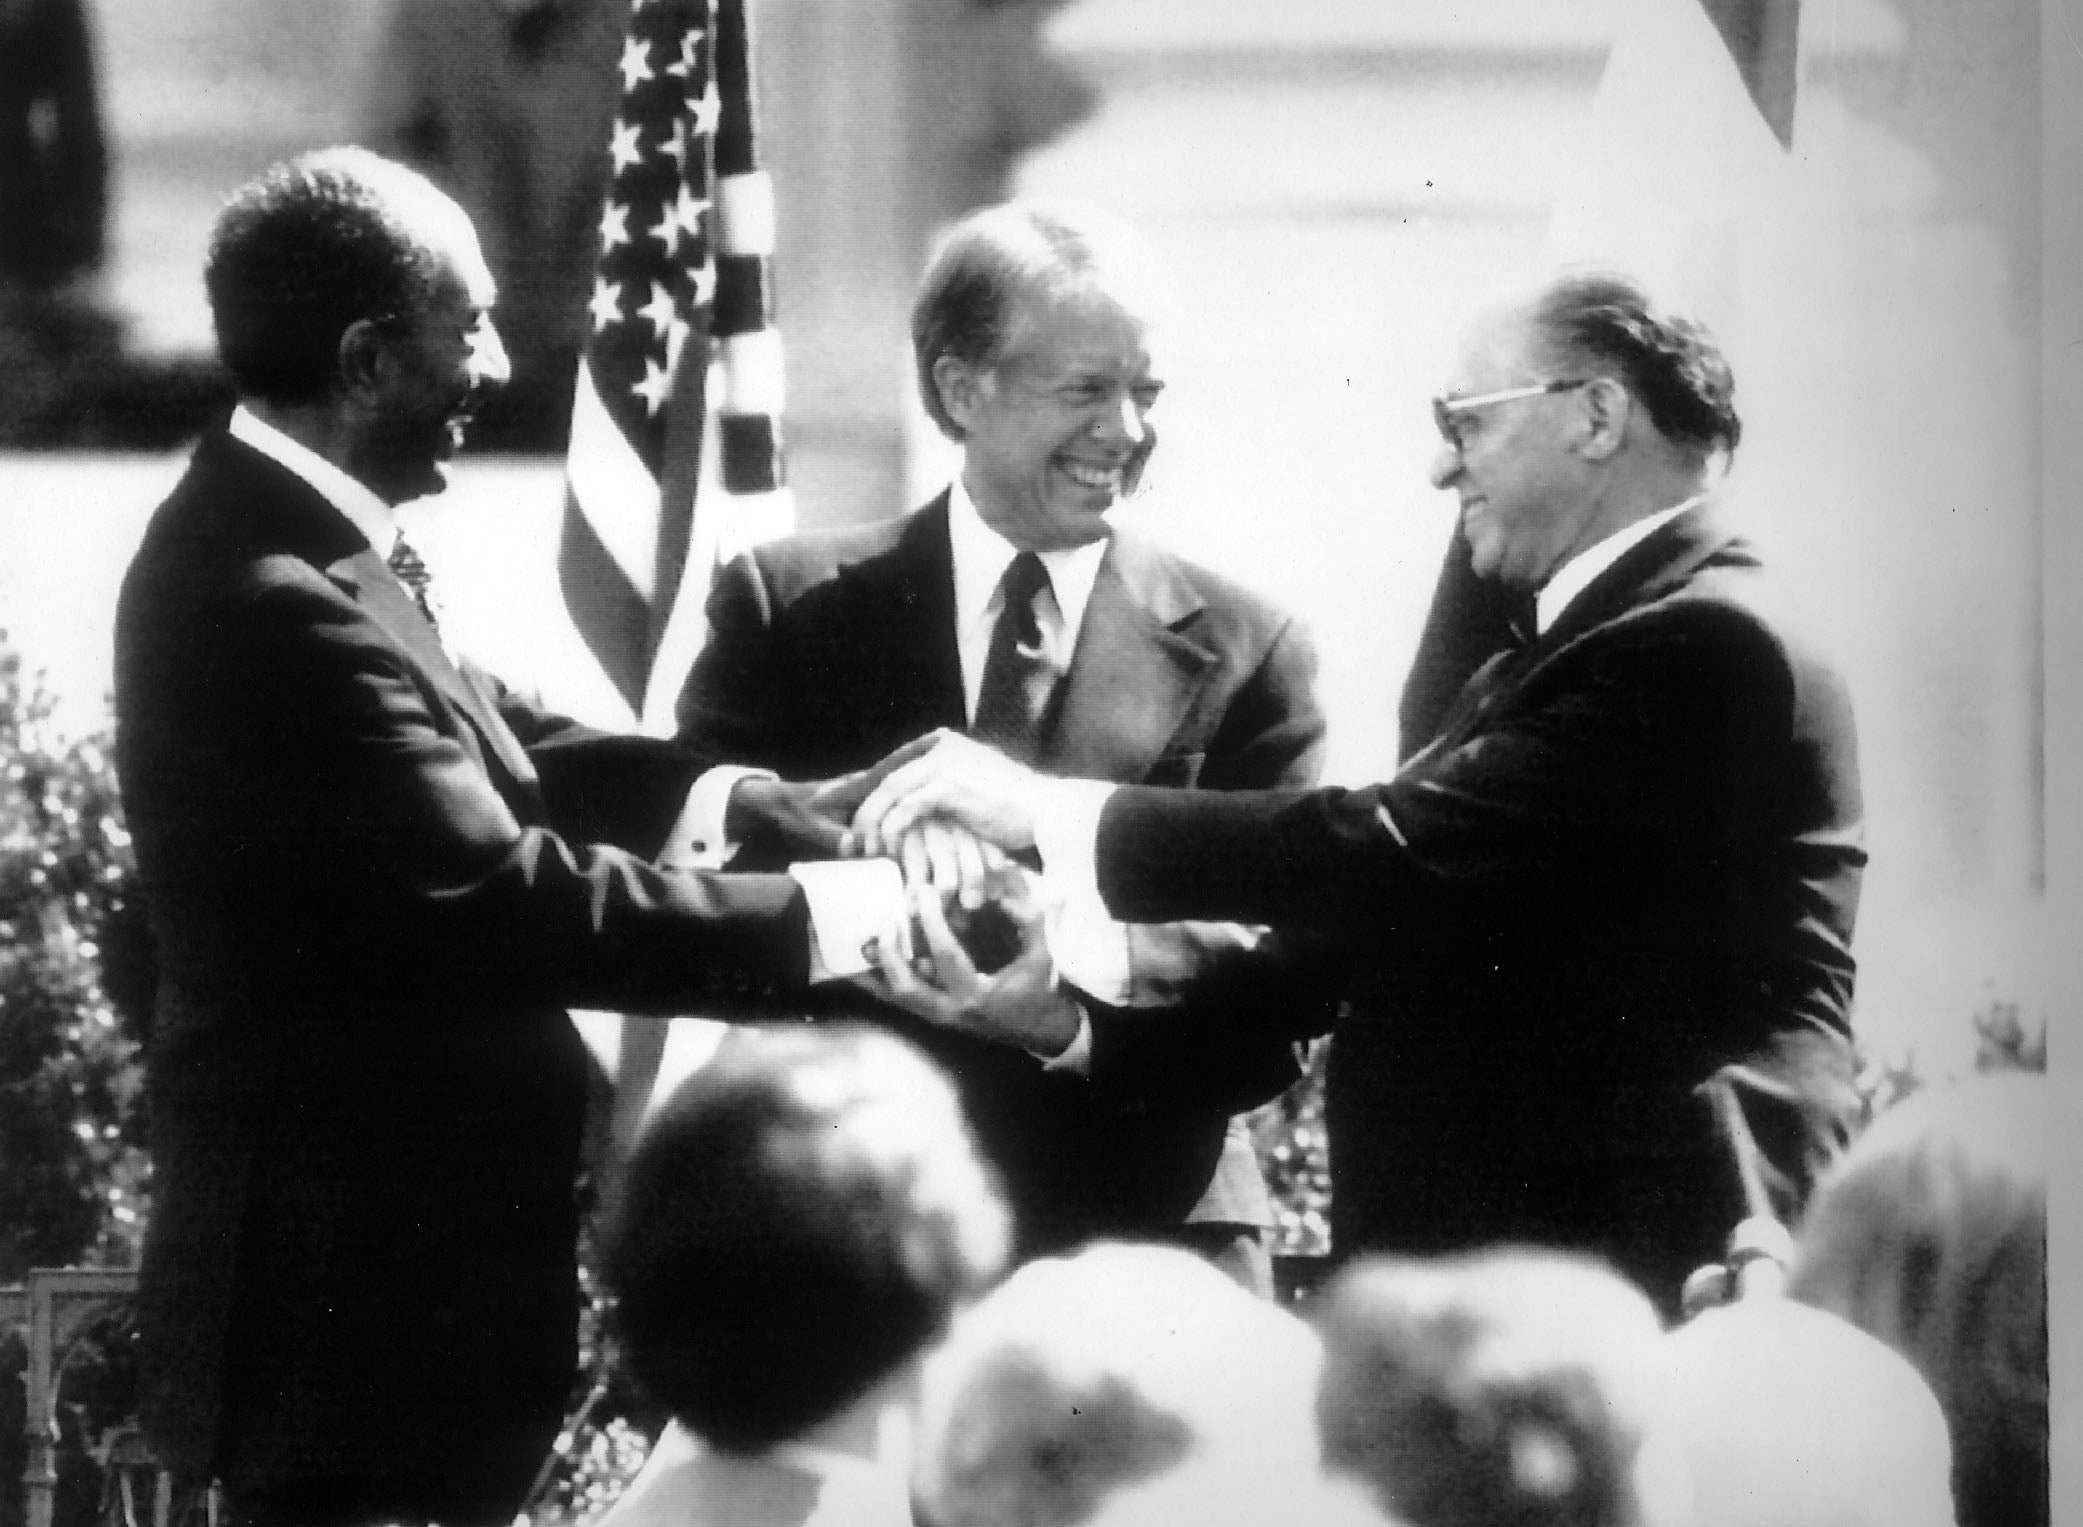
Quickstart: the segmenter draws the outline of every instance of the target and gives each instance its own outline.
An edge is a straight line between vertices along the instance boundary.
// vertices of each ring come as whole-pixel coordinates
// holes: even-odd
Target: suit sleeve
[[[367,962],[373,949],[424,990],[448,983],[473,996],[506,993],[542,1001],[643,1011],[682,1009],[693,1001],[766,1001],[800,989],[807,976],[807,921],[800,892],[786,878],[667,875],[614,846],[580,844],[544,827],[523,827],[390,642],[368,616],[325,584],[271,584],[254,595],[229,638],[231,670],[252,675],[252,734],[239,742],[253,772],[246,826],[260,906],[301,897],[323,901],[325,917],[306,915],[298,944],[305,959]]]
[[[1159,1009],[1122,1010],[1091,1003],[1093,1043],[1091,1074],[1096,1084],[1126,1098],[1191,1095],[1234,1113],[1278,1097],[1298,1076],[1293,1044],[1329,1029],[1342,983],[1342,963],[1323,941],[1304,931],[1246,929],[1229,922],[1179,922],[1132,930],[1141,965],[1154,957],[1179,966],[1182,976],[1175,1004]],[[1255,672],[1233,698],[1211,742],[1201,776],[1212,791],[1313,785],[1321,766],[1325,725],[1314,691],[1315,653],[1305,634],[1291,620],[1282,626]]]
[[[546,709],[507,687],[495,676],[466,662],[465,676],[489,701],[526,750],[537,771],[554,828],[562,836],[578,842],[610,844],[650,860],[658,855],[679,817],[693,783],[714,761],[692,747],[651,737],[602,731]]]
[[[1764,772],[1771,737],[1785,735],[1791,698],[1785,656],[1768,630],[1734,609],[1698,601],[1687,611],[1615,624],[1558,672],[1502,705],[1499,720],[1380,785],[1359,790],[1269,791],[1228,794],[1129,787],[1115,793],[1102,816],[1097,847],[1099,890],[1113,915],[1131,920],[1224,916],[1300,926],[1350,945],[1389,937],[1415,896],[1567,893],[1573,877],[1597,873],[1607,849],[1669,833],[1707,837],[1704,851],[1724,850],[1760,822],[1743,795],[1746,770]]]
[[[802,733],[792,709],[797,687],[789,681],[782,635],[776,629],[774,602],[759,564],[750,553],[735,559],[718,572],[706,609],[710,631],[675,708],[680,741],[709,760],[771,768],[787,777],[799,777],[797,737]]]

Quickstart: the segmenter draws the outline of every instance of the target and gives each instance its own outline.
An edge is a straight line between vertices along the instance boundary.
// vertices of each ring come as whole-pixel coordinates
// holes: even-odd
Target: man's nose
[[[1462,462],[1459,452],[1452,446],[1442,442],[1430,468],[1430,482],[1437,489],[1446,489],[1461,474]]]
[[[492,321],[485,317],[471,333],[470,368],[474,382],[482,389],[489,390],[504,386],[511,377],[511,363],[502,339]]]
[[[1140,444],[1145,437],[1148,428],[1143,417],[1143,408],[1132,393],[1123,392],[1103,410],[1095,425],[1096,431],[1108,438],[1119,438],[1130,444]]]

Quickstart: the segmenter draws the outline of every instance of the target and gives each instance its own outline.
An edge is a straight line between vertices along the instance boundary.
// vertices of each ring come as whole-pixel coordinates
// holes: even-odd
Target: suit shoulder
[[[1233,578],[1139,536],[1120,535],[1117,540],[1124,558],[1140,562],[1145,573],[1154,573],[1189,591],[1200,608],[1200,617],[1232,643],[1262,652],[1284,637],[1299,646],[1310,647],[1306,623],[1262,593]]]
[[[749,555],[761,581],[778,602],[785,604],[836,575],[843,568],[893,551],[915,516],[904,516],[867,523],[801,532],[755,547]]]

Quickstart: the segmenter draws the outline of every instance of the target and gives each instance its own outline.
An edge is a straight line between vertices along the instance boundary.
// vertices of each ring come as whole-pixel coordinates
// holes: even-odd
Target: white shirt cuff
[[[905,926],[906,905],[902,873],[896,862],[886,859],[806,862],[791,866],[789,872],[803,888],[811,917],[810,981],[817,982],[862,974],[873,968],[872,945],[875,939]]]
[[[1069,890],[1083,890],[1096,900],[1096,842],[1099,820],[1107,801],[1119,786],[1110,782],[1065,778],[1039,777],[1033,782],[1033,825],[1036,849],[1052,879]]]
[[[1046,1072],[1086,1076],[1090,1074],[1093,1039],[1092,1028],[1089,1014],[1080,1002],[1080,1019],[1076,1034],[1064,1051],[1053,1057],[1045,1058],[1043,1067]]]
[[[681,813],[657,861],[662,867],[683,870],[721,870],[740,846],[726,838],[725,825],[731,790],[747,777],[774,778],[774,771],[735,765],[720,765],[707,770],[692,784]]]

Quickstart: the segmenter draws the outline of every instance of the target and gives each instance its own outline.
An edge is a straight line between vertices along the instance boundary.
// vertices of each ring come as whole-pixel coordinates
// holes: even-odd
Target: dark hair
[[[1652,1367],[1661,1332],[1648,1298],[1598,1262],[1558,1253],[1505,1250],[1431,1263],[1373,1256],[1353,1264],[1325,1293],[1317,1319],[1326,1348],[1317,1412],[1325,1468],[1362,1479],[1395,1517],[1434,1527],[1634,1527],[1648,1515],[1636,1489],[1635,1462],[1651,1421]]]
[[[675,1094],[644,1133],[634,1155],[608,1273],[629,1365],[641,1384],[686,1426],[725,1452],[751,1453],[798,1435],[860,1396],[944,1329],[957,1303],[979,1292],[1003,1261],[1008,1225],[945,1078],[904,1042],[873,1029],[842,1026],[741,1032]]]
[[[1733,405],[1734,377],[1709,330],[1694,320],[1658,311],[1645,291],[1632,278],[1609,271],[1566,274],[1545,288],[1530,306],[1529,319],[1536,342],[1559,364],[1572,369],[1608,367],[1645,408],[1653,424],[1669,441],[1701,452],[1734,451],[1741,438],[1741,422]]]
[[[1045,294],[1148,264],[1149,256],[1129,230],[1096,211],[1011,202],[979,211],[954,226],[937,245],[912,306],[911,331],[920,397],[929,416],[950,439],[961,440],[962,429],[946,412],[933,371],[938,359],[947,355],[976,368],[989,368],[1003,356],[1019,298],[1032,293]]]
[[[361,149],[335,147],[276,165],[234,193],[219,214],[211,239],[205,278],[221,358],[241,392],[285,405],[323,398],[334,383],[341,336],[356,321],[401,319],[421,310],[431,294],[435,268],[429,212],[447,200],[431,183],[409,169]]]

